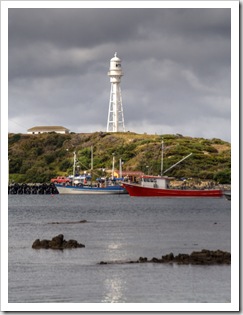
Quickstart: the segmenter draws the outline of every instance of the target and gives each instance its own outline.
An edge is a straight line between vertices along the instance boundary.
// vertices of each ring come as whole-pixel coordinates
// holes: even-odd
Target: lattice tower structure
[[[113,58],[110,61],[110,68],[108,74],[110,78],[111,88],[110,92],[109,107],[107,123],[107,132],[125,132],[124,114],[123,113],[122,99],[120,83],[121,83],[121,78],[123,75],[121,64],[121,59],[117,57],[117,53],[115,53]]]

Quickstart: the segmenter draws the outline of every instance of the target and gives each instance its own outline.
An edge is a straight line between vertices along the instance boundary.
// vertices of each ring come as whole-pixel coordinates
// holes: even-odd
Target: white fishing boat
[[[60,195],[61,194],[94,194],[98,195],[117,194],[127,194],[127,193],[126,189],[118,184],[103,186],[98,186],[100,185],[94,186],[83,185],[71,186],[66,186],[59,184],[55,185]]]
[[[74,152],[73,175],[68,177],[73,180],[71,185],[67,184],[55,184],[59,194],[88,194],[92,195],[96,194],[100,195],[121,194],[128,194],[127,190],[122,186],[120,184],[120,180],[114,177],[114,155],[113,158],[113,168],[112,175],[111,179],[97,178],[95,183],[96,184],[92,183],[91,177],[92,178],[91,174],[76,176],[75,172],[76,168],[76,152]],[[93,149],[91,149],[91,172],[93,168]]]

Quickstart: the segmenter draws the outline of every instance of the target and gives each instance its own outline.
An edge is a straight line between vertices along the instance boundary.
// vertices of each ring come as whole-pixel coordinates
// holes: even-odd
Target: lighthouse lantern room
[[[110,61],[110,68],[108,74],[110,78],[111,85],[109,105],[109,108],[107,124],[107,132],[125,132],[124,117],[123,113],[122,100],[120,82],[121,84],[121,78],[123,75],[121,64],[121,59],[117,57],[117,53],[116,52],[114,56]]]

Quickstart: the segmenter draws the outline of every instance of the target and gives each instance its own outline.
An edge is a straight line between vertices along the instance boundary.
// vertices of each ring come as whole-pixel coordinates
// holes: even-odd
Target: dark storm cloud
[[[159,59],[178,56],[178,49],[185,63],[190,57],[191,51],[198,55],[193,57],[197,60],[202,53],[214,49],[213,44],[216,38],[219,43],[230,36],[230,11],[222,9],[108,9],[9,9],[9,43],[10,51],[17,49],[16,53],[21,56],[29,51],[32,59],[27,55],[26,59],[29,63],[34,62],[39,66],[46,63],[49,67],[47,60],[52,58],[51,49],[62,50],[76,48],[91,48],[114,42],[142,46],[137,58],[147,58],[151,53],[150,40],[157,49],[153,51],[154,57]],[[225,56],[222,52],[221,46],[215,52],[218,57],[214,62]],[[67,71],[72,65],[63,66],[63,71]],[[134,58],[133,51],[129,58]]]
[[[139,36],[137,20],[143,18],[144,14],[150,21],[156,11],[152,10],[151,13],[144,9],[56,9],[10,9],[9,16],[9,28],[11,39],[18,42],[31,43],[42,41],[45,42],[51,42],[60,47],[93,47],[101,43],[113,40],[126,41],[128,36]],[[16,26],[19,28],[17,34],[15,31]]]
[[[231,30],[230,9],[162,9],[9,9],[9,118],[29,127],[33,125],[61,124],[76,132],[105,130],[108,109],[109,93],[109,79],[107,75],[110,60],[116,50],[121,58],[124,74],[122,81],[123,102],[126,128],[137,132],[182,133],[195,136],[220,137],[230,140],[230,36]],[[226,128],[222,132],[222,119]],[[215,126],[208,128],[210,122]],[[25,117],[25,123],[23,112],[28,113]]]

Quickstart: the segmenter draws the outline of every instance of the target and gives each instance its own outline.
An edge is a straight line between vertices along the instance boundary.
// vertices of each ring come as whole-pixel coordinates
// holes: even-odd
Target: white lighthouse
[[[121,78],[123,75],[121,65],[121,59],[117,57],[117,53],[116,52],[114,56],[110,61],[110,68],[108,74],[109,78],[110,76],[111,87],[109,104],[109,108],[107,124],[107,132],[125,132],[124,117],[123,112],[122,101],[121,90],[120,86]]]

